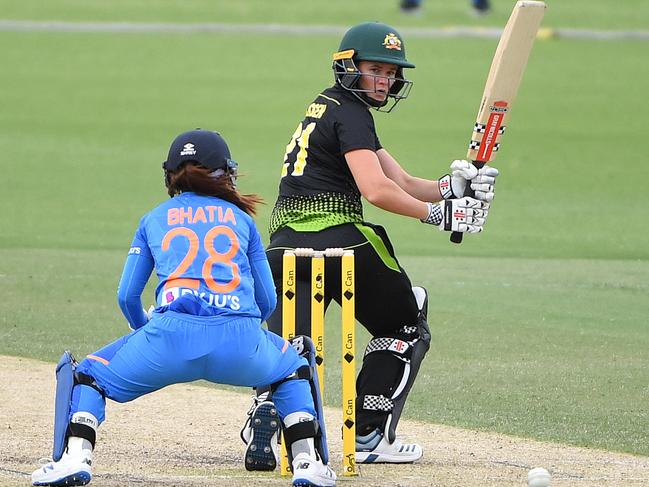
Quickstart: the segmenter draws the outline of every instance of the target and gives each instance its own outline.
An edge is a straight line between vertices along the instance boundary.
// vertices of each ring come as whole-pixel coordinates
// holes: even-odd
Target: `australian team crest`
[[[401,45],[402,43],[400,39],[394,33],[390,33],[388,34],[387,34],[383,42],[383,47],[384,45],[386,49],[395,49],[401,51]]]

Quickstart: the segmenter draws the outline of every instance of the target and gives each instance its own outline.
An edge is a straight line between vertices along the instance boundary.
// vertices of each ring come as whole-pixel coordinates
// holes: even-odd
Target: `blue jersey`
[[[157,307],[197,315],[232,315],[254,317],[265,319],[275,307],[276,297],[261,237],[251,217],[235,205],[218,198],[186,192],[167,200],[142,217],[131,246],[118,291],[118,299],[123,312],[134,329],[146,323],[147,318],[142,309],[141,294],[151,273],[155,269],[159,282],[155,291]]]

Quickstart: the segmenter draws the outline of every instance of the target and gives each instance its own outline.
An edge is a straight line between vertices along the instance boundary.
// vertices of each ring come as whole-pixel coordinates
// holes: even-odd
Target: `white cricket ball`
[[[532,469],[528,471],[528,480],[527,480],[529,487],[549,487],[550,483],[551,476],[547,469],[541,467],[537,467]]]

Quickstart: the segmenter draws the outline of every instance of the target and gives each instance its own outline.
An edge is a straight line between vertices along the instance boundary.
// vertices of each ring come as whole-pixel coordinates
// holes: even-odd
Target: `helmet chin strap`
[[[362,92],[358,92],[351,90],[347,90],[351,93],[360,101],[369,107],[374,109],[378,111],[383,111],[388,114],[397,104],[398,100],[394,99],[392,100],[393,102],[392,106],[386,110],[379,110],[384,107],[389,103],[391,97],[392,96],[388,95],[385,100],[381,101],[376,100],[367,96],[367,93]]]
[[[370,97],[368,93],[359,93],[360,97],[362,98],[364,102],[373,107],[379,108],[384,106],[387,105],[387,104],[389,100],[389,96],[386,95],[385,99],[382,101],[377,100],[371,97]]]

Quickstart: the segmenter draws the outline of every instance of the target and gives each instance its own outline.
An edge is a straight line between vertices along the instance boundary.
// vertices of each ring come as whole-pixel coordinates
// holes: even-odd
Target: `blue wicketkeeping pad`
[[[54,429],[53,460],[56,461],[60,460],[65,449],[66,432],[68,428],[71,399],[74,382],[74,372],[76,367],[76,363],[69,351],[65,351],[56,367],[56,377],[57,383],[56,388]]]
[[[325,419],[323,409],[323,399],[320,394],[319,380],[316,368],[316,351],[313,341],[307,336],[298,335],[291,340],[291,344],[301,356],[305,358],[312,370],[312,380],[309,381],[314,402],[314,408],[316,412],[320,426],[321,437],[320,446],[320,453],[322,457],[323,463],[328,464],[329,456],[327,441]]]

